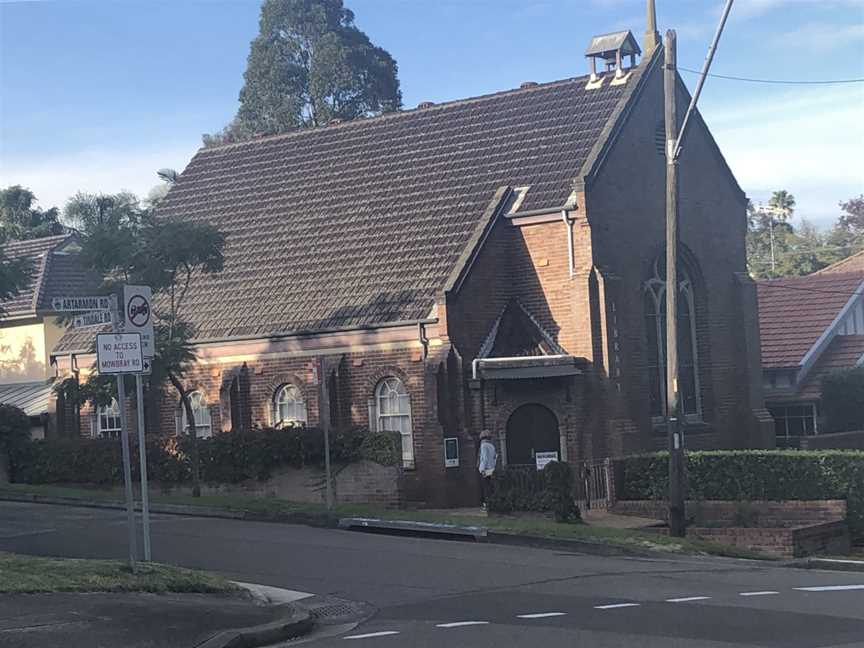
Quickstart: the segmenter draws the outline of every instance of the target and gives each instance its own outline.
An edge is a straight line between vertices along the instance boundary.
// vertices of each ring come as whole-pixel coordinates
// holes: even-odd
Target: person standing
[[[483,429],[480,435],[480,448],[478,469],[481,477],[481,506],[484,511],[487,510],[488,500],[491,494],[492,480],[497,461],[497,451],[492,439],[492,435],[489,430]]]

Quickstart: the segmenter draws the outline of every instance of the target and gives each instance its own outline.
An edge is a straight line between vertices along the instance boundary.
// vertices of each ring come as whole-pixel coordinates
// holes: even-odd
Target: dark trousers
[[[481,504],[487,504],[492,492],[492,477],[482,476],[481,474]]]

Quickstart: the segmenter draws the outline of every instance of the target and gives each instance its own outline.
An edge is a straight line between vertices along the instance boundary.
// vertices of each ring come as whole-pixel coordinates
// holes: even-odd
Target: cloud
[[[736,0],[732,14],[742,18],[754,18],[779,9],[787,10],[795,8],[812,7],[821,9],[859,7],[864,7],[864,0]]]
[[[186,142],[154,148],[125,149],[121,151],[92,149],[35,160],[25,160],[0,157],[0,176],[3,186],[19,184],[29,188],[34,192],[41,208],[62,207],[68,199],[78,191],[98,193],[113,193],[123,190],[129,190],[143,198],[152,188],[160,183],[156,173],[157,169],[167,167],[182,171],[199,146],[197,138]]]
[[[824,54],[849,45],[855,44],[864,45],[864,24],[860,23],[847,24],[843,25],[827,23],[810,23],[777,36],[774,40],[778,47],[785,47],[794,42],[796,47],[817,54]]]
[[[726,103],[706,103],[701,110],[739,182],[752,199],[759,200],[778,189],[787,189],[795,195],[799,206],[797,214],[822,226],[829,224],[838,214],[837,202],[864,192],[864,171],[861,164],[861,152],[864,148],[864,125],[860,117],[860,107],[864,101],[864,91],[860,88],[815,89],[802,96],[799,91],[784,92]]]

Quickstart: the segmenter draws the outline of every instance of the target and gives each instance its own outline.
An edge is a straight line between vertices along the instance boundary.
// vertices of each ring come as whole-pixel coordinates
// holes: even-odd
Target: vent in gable
[[[654,136],[655,146],[658,154],[665,158],[666,136],[664,122],[659,122],[656,128]]]

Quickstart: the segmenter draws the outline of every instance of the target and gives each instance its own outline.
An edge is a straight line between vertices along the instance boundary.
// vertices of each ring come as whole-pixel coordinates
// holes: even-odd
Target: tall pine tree
[[[401,106],[401,94],[397,73],[397,64],[387,51],[372,44],[367,35],[354,25],[354,14],[343,6],[342,0],[265,0],[261,11],[259,35],[252,41],[237,115],[222,132],[203,137],[205,146],[244,140],[256,135],[278,134],[300,128],[324,125],[335,119],[346,120],[398,110]]]

